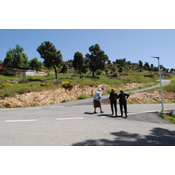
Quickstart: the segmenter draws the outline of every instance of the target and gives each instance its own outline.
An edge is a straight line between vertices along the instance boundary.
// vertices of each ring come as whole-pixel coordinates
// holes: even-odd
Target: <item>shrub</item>
[[[47,82],[43,82],[39,85],[42,87],[48,86],[52,86],[53,85]]]
[[[63,99],[61,103],[65,103],[66,102],[65,98],[64,101]]]
[[[6,96],[8,97],[11,96],[12,93],[8,91],[7,91],[5,95]]]
[[[154,78],[154,77],[153,73],[152,75],[144,75],[144,77],[147,77]]]
[[[100,69],[96,71],[96,75],[101,75],[102,73],[102,69],[101,71]]]
[[[1,86],[2,88],[7,87],[12,87],[13,85],[7,82],[3,83],[2,84]]]
[[[118,72],[123,72],[123,68],[121,67],[120,67]]]
[[[116,72],[112,75],[117,78],[118,76],[118,74]]]
[[[86,76],[82,73],[81,72],[80,79],[82,79],[83,82],[83,78]]]
[[[67,89],[68,88],[72,88],[73,86],[73,84],[71,82],[67,81],[65,81],[62,86]]]
[[[106,75],[110,72],[109,71],[107,68],[105,71]]]
[[[90,84],[90,87],[93,87],[94,85],[95,84]]]
[[[88,97],[84,94],[80,94],[82,95],[78,96],[78,99],[86,99]]]

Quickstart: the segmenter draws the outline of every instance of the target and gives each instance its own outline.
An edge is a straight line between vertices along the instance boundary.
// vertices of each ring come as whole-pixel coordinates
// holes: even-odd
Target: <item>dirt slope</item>
[[[106,84],[102,84],[97,86],[91,87],[87,85],[75,85],[72,89],[68,89],[60,88],[52,90],[45,90],[38,92],[33,92],[21,94],[18,94],[14,97],[5,97],[5,99],[0,99],[0,108],[9,107],[13,108],[14,107],[20,107],[35,106],[39,106],[51,104],[60,103],[64,100],[69,101],[77,100],[78,96],[82,94],[86,94],[87,96],[94,95],[98,88],[102,88],[103,89],[102,93],[107,95],[107,92],[110,87],[110,86]],[[128,103],[148,103],[161,102],[161,96],[160,91],[155,91],[151,92],[143,92],[135,94],[132,94],[128,99]],[[126,90],[127,89],[139,88],[140,86],[144,87],[143,86],[149,83],[130,83],[132,84],[127,83],[120,86],[115,88]],[[173,93],[163,92],[164,102],[170,102],[175,101],[175,93]],[[154,83],[150,83],[148,84],[152,84]]]

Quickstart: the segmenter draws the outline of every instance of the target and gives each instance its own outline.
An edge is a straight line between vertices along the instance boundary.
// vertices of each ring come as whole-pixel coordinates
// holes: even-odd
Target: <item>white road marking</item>
[[[28,120],[6,120],[3,122],[30,122],[37,121],[37,119],[32,119]]]
[[[71,120],[84,119],[84,117],[79,117],[75,118],[58,118],[55,120]]]

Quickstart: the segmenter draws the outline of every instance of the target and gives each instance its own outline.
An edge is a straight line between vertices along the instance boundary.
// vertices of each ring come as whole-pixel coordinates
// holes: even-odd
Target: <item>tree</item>
[[[118,72],[122,72],[124,70],[122,69],[124,68],[120,67]]]
[[[145,70],[149,70],[150,68],[149,63],[147,62],[145,62],[144,67]]]
[[[85,62],[82,68],[82,72],[86,74],[88,72],[89,68],[89,64],[88,59],[85,58]]]
[[[117,70],[115,65],[113,64],[111,68],[112,72],[116,72],[116,70]]]
[[[153,72],[154,67],[153,63],[152,65],[151,63],[151,69]]]
[[[29,61],[29,66],[33,69],[40,70],[41,71],[43,67],[43,65],[41,61],[38,61],[37,57],[33,58],[33,59]]]
[[[2,60],[0,60],[0,64],[2,64]]]
[[[68,69],[68,67],[64,62],[62,69],[61,68],[61,73],[67,73]]]
[[[93,47],[93,45],[89,47],[89,52],[91,52],[91,54],[86,54],[86,57],[89,63],[89,67],[93,74],[93,78],[94,76],[95,71],[99,69],[103,70],[105,68],[105,64],[108,60],[109,59],[108,57],[103,50],[101,50],[98,44],[95,44]]]
[[[153,71],[158,71],[158,67],[154,66]]]
[[[69,68],[70,70],[73,66],[73,60],[69,59],[71,60],[69,60],[65,62]]]
[[[63,61],[62,59],[62,55],[59,49],[57,52],[57,50],[53,44],[48,41],[44,41],[44,43],[40,43],[42,44],[37,48],[37,50],[41,56],[44,60],[44,62],[43,62],[47,68],[53,67],[55,71],[55,74],[57,80],[57,67],[60,67]]]
[[[107,69],[111,69],[114,64],[112,64],[110,60],[108,60],[106,66]]]
[[[73,66],[75,70],[79,70],[80,75],[81,75],[82,69],[85,63],[85,59],[82,54],[83,53],[77,52],[74,54],[73,65]]]
[[[129,61],[125,63],[130,66],[131,64],[131,62]]]
[[[163,70],[164,69],[163,65],[160,65],[160,70]]]
[[[139,61],[139,67],[142,68],[143,67],[143,63],[140,59]]]
[[[171,68],[170,70],[170,74],[171,73],[175,72],[175,69]]]
[[[16,46],[17,47],[12,49],[10,48],[8,52],[7,50],[6,56],[4,60],[5,67],[6,66],[12,66],[14,67],[27,66],[28,62],[28,57],[27,55],[23,53],[24,49],[23,47],[19,47],[21,46],[17,44]]]
[[[163,71],[166,71],[166,69],[167,68],[163,67]]]
[[[126,58],[122,58],[124,59],[116,59],[116,64],[119,64],[119,67],[122,66],[126,67],[125,66],[126,62]]]

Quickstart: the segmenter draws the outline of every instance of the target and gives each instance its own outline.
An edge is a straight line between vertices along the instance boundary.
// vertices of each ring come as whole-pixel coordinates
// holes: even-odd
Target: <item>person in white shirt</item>
[[[97,106],[98,107],[100,108],[100,112],[103,113],[105,112],[103,111],[102,110],[102,104],[101,106],[102,101],[101,96],[101,91],[103,90],[99,89],[98,90],[95,95],[93,99],[94,99],[94,113],[98,113],[96,111]]]

